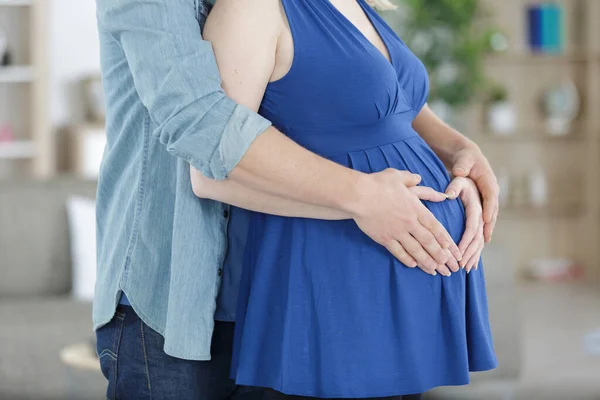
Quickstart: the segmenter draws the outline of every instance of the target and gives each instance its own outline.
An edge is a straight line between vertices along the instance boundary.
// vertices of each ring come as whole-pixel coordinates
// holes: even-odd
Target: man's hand
[[[469,273],[473,267],[477,269],[478,264],[484,245],[484,224],[482,216],[482,208],[481,199],[477,187],[472,179],[461,177],[456,177],[450,184],[447,189],[448,192],[456,193],[463,203],[466,215],[466,224],[462,239],[459,244],[459,248],[463,254],[463,259],[459,264]]]
[[[462,254],[446,230],[427,208],[421,203],[420,198],[436,201],[445,200],[444,196],[440,196],[430,189],[424,188],[417,189],[416,185],[420,182],[420,177],[409,172],[389,169],[381,172],[362,176],[358,183],[358,193],[362,194],[352,214],[360,229],[378,243],[382,245],[404,264],[411,268],[418,267],[435,276],[438,272],[445,276],[451,275],[449,267],[453,270],[458,271],[457,261],[462,260]]]
[[[453,157],[454,161],[451,167],[453,175],[457,177],[467,177],[473,180],[483,200],[483,210],[484,232],[485,242],[490,243],[496,223],[499,209],[499,189],[496,177],[487,159],[476,144],[470,143],[456,152]],[[455,198],[459,195],[450,186],[446,192],[450,198]]]

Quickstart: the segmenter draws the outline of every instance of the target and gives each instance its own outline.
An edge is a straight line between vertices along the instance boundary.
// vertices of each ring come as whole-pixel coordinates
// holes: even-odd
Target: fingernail
[[[454,198],[456,196],[456,192],[453,190],[451,190],[446,193],[446,194],[448,198]]]
[[[448,277],[451,277],[452,274],[449,272],[449,273],[444,276]]]
[[[437,276],[437,272],[433,272],[432,276]]]

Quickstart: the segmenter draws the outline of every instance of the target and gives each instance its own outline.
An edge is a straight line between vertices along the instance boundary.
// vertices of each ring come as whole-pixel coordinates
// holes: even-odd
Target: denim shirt
[[[237,164],[255,138],[271,124],[264,118],[228,98],[222,90],[219,74],[211,45],[201,39],[201,26],[206,18],[209,5],[199,0],[96,0],[101,54],[101,64],[107,109],[107,142],[98,183],[97,214],[98,270],[93,315],[95,329],[111,321],[123,290],[141,320],[165,337],[165,352],[175,357],[192,360],[209,360],[217,297],[226,250],[227,206],[216,202],[196,198],[191,189],[189,169],[190,164],[210,178],[224,179]]]

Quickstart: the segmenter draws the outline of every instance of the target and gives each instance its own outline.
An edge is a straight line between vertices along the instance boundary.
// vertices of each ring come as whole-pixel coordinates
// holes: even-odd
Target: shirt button
[[[229,212],[228,210],[224,210],[223,213],[224,218],[228,218],[229,216]]]
[[[218,269],[217,274],[218,272],[218,276],[222,276],[223,271],[220,267],[220,269]]]

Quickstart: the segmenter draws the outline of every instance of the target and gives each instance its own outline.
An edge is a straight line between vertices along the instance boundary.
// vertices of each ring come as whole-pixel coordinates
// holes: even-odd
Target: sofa
[[[0,181],[0,399],[74,399],[81,400],[106,398],[104,379],[99,371],[89,370],[79,370],[63,363],[60,357],[61,351],[71,345],[79,343],[94,343],[91,316],[91,304],[73,300],[71,294],[71,269],[68,226],[66,206],[69,196],[76,195],[95,198],[95,183],[66,178],[48,181]]]
[[[99,371],[78,369],[64,364],[60,358],[61,350],[70,345],[85,342],[93,343],[90,303],[74,301],[71,295],[71,265],[69,245],[69,230],[66,208],[68,198],[74,195],[93,198],[95,194],[95,183],[66,177],[45,181],[0,181],[0,322],[0,399],[75,399],[80,400],[105,398],[105,382]],[[520,359],[519,332],[513,265],[501,249],[489,247],[484,255],[491,319],[500,366],[495,371],[474,374],[472,385],[467,387],[439,388],[426,395],[428,399],[511,399],[519,374]]]

